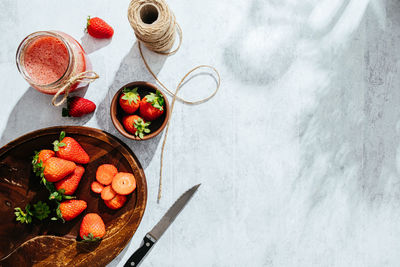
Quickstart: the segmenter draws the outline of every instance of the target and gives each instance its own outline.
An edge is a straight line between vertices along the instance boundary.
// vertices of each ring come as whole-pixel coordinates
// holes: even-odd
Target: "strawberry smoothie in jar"
[[[19,71],[28,83],[34,88],[43,93],[54,95],[67,83],[75,76],[86,71],[88,64],[88,60],[84,51],[80,44],[73,38],[69,35],[58,31],[40,31],[28,35],[21,43],[18,48],[16,58],[17,66]],[[78,87],[79,83],[77,82],[70,86],[69,93]]]

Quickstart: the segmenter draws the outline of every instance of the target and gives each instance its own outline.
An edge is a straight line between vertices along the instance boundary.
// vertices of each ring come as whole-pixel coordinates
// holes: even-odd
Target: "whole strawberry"
[[[38,152],[35,152],[35,154],[32,161],[33,169],[34,173],[38,176],[42,176],[43,174],[44,168],[43,166],[44,162],[51,158],[55,156],[55,151],[45,149]]]
[[[74,162],[56,157],[52,157],[48,159],[43,163],[43,177],[49,182],[56,182],[64,178],[75,170],[76,166]]]
[[[101,239],[105,234],[106,233],[105,226],[105,225],[102,219],[98,214],[94,213],[88,213],[83,219],[80,228],[80,236],[82,240],[89,241],[97,241]]]
[[[158,90],[156,93],[151,93],[145,96],[142,100],[140,104],[140,114],[144,119],[148,121],[152,121],[156,119],[162,115],[164,111],[164,99],[162,95]]]
[[[103,20],[97,17],[91,18],[88,16],[86,28],[86,30],[92,37],[99,38],[110,38],[113,36],[114,32],[113,28],[109,25]]]
[[[63,189],[64,191],[64,195],[73,195],[76,190],[85,171],[85,170],[82,166],[78,165],[77,166],[73,172],[61,180],[55,183],[54,185],[57,190],[59,190]]]
[[[140,117],[136,115],[130,115],[123,117],[122,121],[125,129],[126,129],[126,131],[142,139],[144,135],[150,133],[150,129],[148,127],[150,124],[150,122],[146,122]]]
[[[75,218],[87,208],[87,204],[85,201],[81,200],[69,200],[62,202],[59,206],[57,213],[59,217],[66,221],[69,221]]]
[[[96,104],[91,101],[87,99],[80,97],[75,96],[73,97],[68,98],[67,104],[67,108],[63,108],[62,112],[62,116],[65,117],[69,116],[70,117],[80,117],[86,114],[93,113],[96,108]]]
[[[90,157],[89,156],[76,140],[71,137],[65,137],[65,133],[63,130],[60,134],[60,139],[53,142],[54,147],[54,151],[56,151],[57,158],[58,157],[67,160],[73,161],[73,162],[81,164],[86,164],[90,161]]]
[[[122,109],[128,114],[132,114],[138,110],[140,102],[140,97],[137,91],[139,89],[137,88],[132,89],[124,88],[119,100],[119,103]]]
[[[41,150],[37,155],[37,163],[43,163],[48,159],[55,156],[55,152],[51,150],[43,149],[45,150]]]

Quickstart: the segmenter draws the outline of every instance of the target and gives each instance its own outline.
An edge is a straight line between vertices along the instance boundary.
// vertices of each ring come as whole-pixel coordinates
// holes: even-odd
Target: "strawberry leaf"
[[[62,147],[66,146],[66,144],[62,142],[66,135],[65,131],[61,131],[59,139],[60,140],[56,140],[52,143],[54,147],[53,150],[57,152],[58,150],[59,152],[59,148]]]
[[[94,235],[91,233],[90,232],[87,236],[83,236],[83,241],[86,242],[96,242],[101,241],[101,238],[98,237],[94,238]]]
[[[43,172],[44,170],[43,164],[41,161],[39,164],[38,160],[39,154],[41,152],[36,152],[35,150],[35,155],[34,155],[32,160],[33,172],[34,172],[36,176],[43,178],[44,176]]]
[[[144,122],[144,120],[140,118],[135,120],[133,125],[136,129],[135,135],[142,139],[144,138],[144,133],[150,133],[150,129],[148,129],[148,127],[150,124],[150,122]]]
[[[52,149],[56,152],[59,151],[59,148],[62,147],[66,146],[66,144],[61,142],[57,140],[56,139],[53,143],[54,148]]]
[[[137,91],[138,89],[137,87],[133,89],[124,88],[123,90],[123,94],[122,98],[123,100],[127,100],[129,104],[130,105],[131,105],[133,101],[136,105],[139,99],[139,95]]]
[[[86,28],[85,26],[84,32],[88,32],[87,31],[88,26],[90,26],[90,21],[91,17],[89,16],[87,17],[87,21]]]
[[[58,203],[56,210],[56,216],[57,214],[56,220],[58,220],[58,219],[62,221],[64,224],[65,222],[65,221],[62,215],[61,211],[59,207],[60,207],[60,203]],[[53,221],[53,218],[52,219]]]
[[[16,217],[16,221],[19,221],[20,223],[24,223],[28,224],[32,222],[32,217],[33,215],[31,211],[30,210],[30,206],[31,205],[27,204],[24,211],[20,208],[18,207],[14,209],[15,211],[14,213]]]
[[[33,205],[34,209],[32,213],[37,219],[42,220],[48,217],[48,216],[51,212],[49,206],[41,201],[40,201]]]
[[[151,93],[145,96],[146,100],[146,102],[150,103],[152,106],[162,111],[163,110],[164,100],[164,99],[161,93],[157,90],[156,93]]]
[[[65,131],[61,131],[60,136],[60,137],[59,141],[62,142],[62,141],[66,136],[66,132]]]

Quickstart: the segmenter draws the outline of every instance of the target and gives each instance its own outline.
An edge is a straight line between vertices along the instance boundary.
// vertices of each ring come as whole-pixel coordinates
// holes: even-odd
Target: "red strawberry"
[[[96,105],[91,101],[87,99],[80,97],[75,96],[73,97],[68,98],[67,107],[68,108],[63,108],[62,112],[62,116],[65,117],[69,116],[70,117],[80,117],[86,114],[92,113],[96,109]]]
[[[145,96],[140,103],[140,114],[144,119],[148,121],[152,121],[156,119],[161,116],[164,112],[164,99],[162,95],[158,90],[155,95],[155,93],[149,93],[151,94]]]
[[[97,241],[101,239],[105,234],[106,233],[105,229],[105,225],[102,219],[98,214],[94,213],[88,213],[83,219],[80,228],[80,236],[83,240],[92,241]]]
[[[150,129],[149,131],[148,127],[150,124],[150,122],[146,122],[140,117],[136,115],[130,115],[123,117],[122,121],[125,128],[128,132],[140,138],[143,138],[145,134],[150,133]]]
[[[70,137],[65,137],[65,133],[63,130],[60,135],[60,139],[53,142],[54,147],[54,151],[56,151],[56,153],[57,157],[75,162],[76,163],[82,164],[86,164],[90,161],[90,157],[89,156],[76,140]]]
[[[91,18],[88,16],[86,28],[87,32],[93,37],[98,38],[110,38],[113,36],[114,32],[113,28],[109,25],[103,20],[97,17]]]
[[[138,93],[137,92],[137,88],[132,89],[124,88],[119,100],[120,105],[123,110],[128,114],[132,114],[138,110],[140,102],[140,97]]]
[[[32,160],[33,170],[36,175],[40,177],[43,177],[43,172],[44,170],[43,163],[49,159],[50,158],[55,156],[55,152],[51,150],[41,150],[40,152],[36,152]]]
[[[43,174],[45,179],[49,182],[56,182],[64,178],[75,170],[76,166],[74,162],[59,158],[55,157],[51,157],[43,163],[43,169],[44,167]]]
[[[60,217],[66,221],[69,221],[75,218],[87,208],[87,204],[85,201],[81,200],[69,200],[62,202],[59,206],[59,214],[58,212],[59,217]]]
[[[55,156],[55,152],[51,150],[42,150],[38,153],[37,162],[38,163],[43,163],[48,159]]]
[[[127,200],[127,197],[124,195],[117,194],[115,197],[110,200],[104,200],[104,202],[108,208],[113,209],[113,210],[120,209],[124,205]]]
[[[85,171],[85,170],[82,166],[78,165],[77,166],[74,171],[63,179],[59,181],[54,184],[55,188],[58,190],[64,189],[64,195],[73,195],[76,190],[78,187],[80,181]]]

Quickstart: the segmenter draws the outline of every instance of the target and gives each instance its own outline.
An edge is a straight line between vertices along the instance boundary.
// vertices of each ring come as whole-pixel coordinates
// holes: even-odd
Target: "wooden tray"
[[[117,256],[127,244],[137,229],[144,213],[147,199],[147,186],[144,171],[133,153],[128,147],[115,137],[101,130],[85,127],[73,126],[46,128],[29,133],[11,142],[0,149],[0,266],[104,266]],[[57,139],[62,130],[66,131],[67,135],[76,139],[91,157],[90,163],[84,166],[86,170],[75,195],[88,203],[87,209],[79,216],[73,220],[65,223],[50,221],[40,224],[25,225],[15,222],[14,207],[24,208],[26,204],[40,200],[47,200],[48,192],[33,173],[31,163],[33,152],[46,148],[51,149],[53,141]],[[137,187],[122,209],[115,211],[108,209],[99,196],[90,191],[90,184],[94,180],[97,167],[104,163],[112,163],[121,171],[133,173],[136,177]],[[105,222],[107,233],[103,240],[99,243],[77,242],[81,220],[87,212],[98,212]]]

